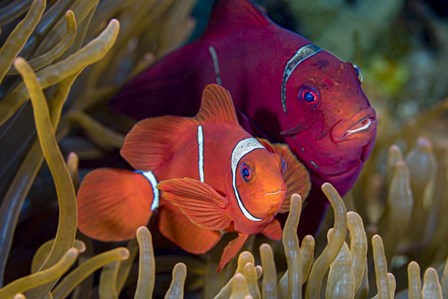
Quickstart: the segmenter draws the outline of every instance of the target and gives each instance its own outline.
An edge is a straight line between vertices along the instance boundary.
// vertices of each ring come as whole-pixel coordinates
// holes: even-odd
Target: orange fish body
[[[305,198],[310,188],[308,173],[285,146],[269,144],[266,140],[256,139],[239,126],[231,98],[228,92],[218,85],[208,85],[204,91],[201,107],[198,114],[192,118],[168,116],[147,119],[136,124],[126,137],[120,153],[136,171],[109,169],[98,169],[87,175],[78,191],[79,229],[92,238],[107,241],[119,241],[133,238],[138,227],[147,224],[154,210],[160,208],[159,229],[163,235],[186,251],[197,254],[208,252],[220,239],[222,231],[236,231],[240,235],[225,248],[220,265],[220,269],[238,252],[249,235],[261,233],[274,240],[279,240],[281,236],[281,224],[273,217],[280,211],[285,213],[290,205],[284,199],[286,193],[298,192]]]

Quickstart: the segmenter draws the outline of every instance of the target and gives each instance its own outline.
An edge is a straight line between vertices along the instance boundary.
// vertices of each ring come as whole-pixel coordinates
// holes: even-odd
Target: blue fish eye
[[[299,88],[298,98],[303,101],[307,104],[313,109],[314,109],[319,106],[320,100],[320,94],[318,89],[316,88],[311,87],[307,85],[302,85],[300,89]]]
[[[242,179],[243,177],[244,181],[249,182],[251,179],[251,175],[252,177],[251,171],[248,165],[244,163],[242,166],[241,171]]]
[[[309,102],[313,102],[315,100],[315,96],[312,92],[308,91],[304,93],[304,97],[305,101]]]

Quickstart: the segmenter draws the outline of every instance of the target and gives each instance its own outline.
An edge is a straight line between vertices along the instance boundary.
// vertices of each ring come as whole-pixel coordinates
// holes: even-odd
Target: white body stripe
[[[221,80],[219,64],[218,57],[215,49],[213,46],[209,46],[209,52],[212,58],[215,74],[217,84],[222,86],[222,80]]]
[[[144,172],[144,171],[137,170],[136,172],[142,174],[149,182],[152,188],[154,197],[153,202],[151,206],[151,209],[152,211],[158,208],[159,206],[159,190],[157,187],[157,180],[152,171],[148,171]]]
[[[203,146],[204,146],[203,142],[204,138],[203,137],[203,133],[202,126],[198,126],[197,136],[198,148],[198,166],[200,181],[203,182],[205,181],[204,176],[204,150]]]
[[[322,50],[314,44],[307,44],[299,49],[296,53],[287,63],[284,70],[282,82],[281,93],[281,100],[283,109],[285,113],[287,112],[286,105],[286,83],[292,73],[298,65],[307,59],[320,52]]]
[[[253,221],[260,221],[264,219],[255,217],[246,209],[243,203],[240,198],[236,185],[236,170],[239,162],[243,156],[256,149],[265,149],[261,143],[255,138],[251,137],[252,138],[247,138],[240,141],[235,147],[232,152],[231,161],[232,180],[232,184],[237,202],[240,209],[246,218]]]

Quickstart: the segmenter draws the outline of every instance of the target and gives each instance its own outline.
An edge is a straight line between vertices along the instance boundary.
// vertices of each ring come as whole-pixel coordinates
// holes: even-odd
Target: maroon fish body
[[[350,63],[342,61],[327,51],[320,49],[304,38],[274,24],[247,0],[217,0],[208,29],[200,39],[173,52],[129,82],[111,102],[113,109],[137,119],[169,114],[174,115],[193,116],[199,107],[202,90],[209,83],[219,83],[231,92],[241,125],[252,134],[262,137],[274,142],[285,142],[310,172],[313,185],[301,223],[301,234],[314,233],[328,204],[320,189],[323,182],[331,182],[342,196],[352,187],[372,149],[376,133],[376,116],[361,88],[359,69]]]

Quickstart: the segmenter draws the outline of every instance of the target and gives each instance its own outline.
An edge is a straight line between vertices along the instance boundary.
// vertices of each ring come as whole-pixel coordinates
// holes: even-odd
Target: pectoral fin
[[[279,212],[282,213],[289,211],[290,203],[290,199],[293,194],[298,193],[304,201],[307,197],[311,188],[311,183],[309,173],[305,166],[301,163],[291,151],[287,145],[283,144],[273,144],[275,151],[281,155],[286,162],[286,169],[283,175],[287,186],[287,190],[284,201],[281,208]]]
[[[163,181],[158,184],[158,188],[162,191],[162,197],[178,208],[192,223],[202,228],[210,230],[223,230],[229,227],[231,220],[227,210],[228,203],[228,199],[222,196],[207,184],[191,178],[186,177],[184,178],[179,178]]]
[[[308,196],[311,186],[310,176],[308,171],[305,167],[296,157],[291,151],[287,145],[283,144],[272,144],[268,141],[264,139],[258,138],[258,139],[267,149],[276,153],[281,156],[285,163],[285,168],[283,174],[284,179],[287,186],[287,190],[284,201],[281,208],[279,212],[284,213],[289,211],[290,201],[290,197],[295,193],[299,194],[303,200]]]

